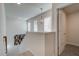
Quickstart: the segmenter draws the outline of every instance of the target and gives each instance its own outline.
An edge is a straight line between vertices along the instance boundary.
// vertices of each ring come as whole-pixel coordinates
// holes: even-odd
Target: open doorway
[[[78,37],[79,34],[79,30],[78,32],[79,28],[78,25],[79,27],[79,19],[78,21],[79,17],[79,7],[78,9],[79,5],[79,4],[73,4],[71,5],[70,5],[66,7],[58,9],[58,24],[57,22],[58,26],[58,55],[65,56],[78,56],[79,55],[78,51],[79,53],[79,35]]]

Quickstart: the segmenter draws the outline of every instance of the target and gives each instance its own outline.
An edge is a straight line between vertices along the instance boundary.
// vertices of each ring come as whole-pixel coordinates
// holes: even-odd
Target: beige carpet
[[[19,53],[18,56],[33,56],[32,52],[28,51],[25,51],[27,52]]]
[[[60,56],[79,56],[79,46],[76,46],[67,44],[65,47],[64,51],[62,52]]]

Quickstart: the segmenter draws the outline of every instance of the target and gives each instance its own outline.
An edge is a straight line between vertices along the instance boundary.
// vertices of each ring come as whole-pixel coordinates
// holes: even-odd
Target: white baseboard
[[[79,43],[69,42],[67,42],[67,44],[76,45],[74,46],[79,46]]]

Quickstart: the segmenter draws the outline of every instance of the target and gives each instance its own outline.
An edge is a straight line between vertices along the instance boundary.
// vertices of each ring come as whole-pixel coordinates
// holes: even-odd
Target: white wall
[[[54,48],[55,44],[54,46],[55,42],[55,38],[56,40],[55,35],[57,33],[53,32],[47,32],[49,33],[45,33],[45,55],[48,56],[54,56],[55,50],[54,52]]]
[[[14,46],[14,35],[18,34],[22,34],[26,33],[26,21],[22,19],[19,19],[15,17],[7,17],[6,26],[7,24],[7,30],[8,42],[8,55],[16,55],[16,54],[18,51],[18,46]]]
[[[26,34],[26,38],[23,40],[21,45],[20,46],[20,52],[17,54],[22,54],[24,52],[29,51],[35,56],[46,56],[44,55],[49,56],[53,56],[55,52],[54,49],[54,44],[55,36],[55,32],[49,32],[45,33],[41,32],[29,32]]]
[[[4,56],[5,55],[6,55],[5,51],[6,52],[5,48],[5,44],[4,46],[5,42],[3,42],[3,36],[7,35],[6,34],[6,20],[5,13],[5,9],[4,4],[0,3],[0,55]]]
[[[68,39],[67,37],[67,43],[70,44],[79,46],[79,12],[74,12],[76,13],[73,13],[69,15],[68,14],[67,21],[67,35]]]
[[[20,52],[17,54],[22,53],[28,51],[29,51],[35,56],[44,56],[45,54],[45,38],[44,33],[40,32],[35,32],[37,33],[33,32],[28,32],[30,33],[26,33],[26,38],[23,40],[21,45],[20,46]]]

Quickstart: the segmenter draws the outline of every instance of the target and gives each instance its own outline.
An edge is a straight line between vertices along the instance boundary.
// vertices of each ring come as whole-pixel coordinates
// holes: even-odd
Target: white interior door
[[[65,37],[66,31],[66,16],[63,10],[59,10],[59,54],[61,54],[63,52],[65,44],[66,44],[66,35]]]

